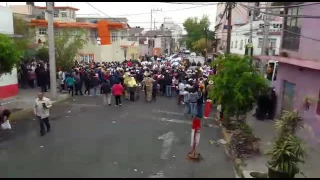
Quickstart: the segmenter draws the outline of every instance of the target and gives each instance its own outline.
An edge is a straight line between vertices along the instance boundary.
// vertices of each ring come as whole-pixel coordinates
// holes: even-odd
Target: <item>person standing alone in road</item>
[[[110,81],[106,79],[105,79],[102,84],[101,87],[102,92],[104,95],[103,97],[104,101],[104,105],[109,105],[110,107],[111,103],[111,88]]]
[[[121,106],[121,95],[122,95],[124,90],[123,86],[122,86],[120,81],[118,81],[114,86],[113,84],[112,91],[112,92],[115,97],[115,106],[117,107],[118,105]]]
[[[52,103],[50,99],[43,96],[45,95],[42,92],[38,94],[38,98],[35,101],[34,109],[34,113],[38,118],[40,126],[40,135],[43,136],[44,136],[46,132],[45,130],[45,126],[48,133],[51,129],[51,128],[49,120],[49,114],[50,116],[49,110],[52,106]]]

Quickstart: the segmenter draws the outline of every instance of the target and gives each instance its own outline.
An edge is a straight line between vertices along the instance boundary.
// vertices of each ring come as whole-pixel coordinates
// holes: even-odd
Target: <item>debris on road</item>
[[[218,143],[225,145],[226,143],[227,142],[223,139],[219,139],[221,140],[218,140]]]
[[[177,156],[172,156],[174,158]]]
[[[71,113],[71,111],[68,111],[68,113]]]
[[[134,169],[135,172],[137,172],[137,169]]]
[[[40,146],[40,148],[43,148],[43,146]]]
[[[210,144],[214,144],[214,141],[213,140],[209,140]]]
[[[117,162],[114,162],[115,165],[117,165]]]
[[[112,121],[113,124],[117,123],[115,122],[117,121]]]
[[[69,116],[66,116],[67,119]]]
[[[141,171],[141,174],[143,174],[143,171]]]

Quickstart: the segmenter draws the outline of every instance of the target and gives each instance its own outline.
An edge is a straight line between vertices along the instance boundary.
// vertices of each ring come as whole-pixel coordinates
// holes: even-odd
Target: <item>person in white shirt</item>
[[[184,104],[183,99],[184,99],[185,85],[180,79],[179,81],[178,89],[179,93],[178,100],[178,105],[182,104],[181,103],[181,101],[183,105]]]
[[[50,99],[43,96],[45,95],[42,92],[38,94],[38,98],[35,101],[34,109],[34,113],[38,118],[40,125],[40,134],[41,136],[45,135],[46,131],[45,130],[45,126],[48,133],[51,129],[49,128],[51,127],[49,121],[49,117],[50,113],[49,110],[52,106],[52,103]]]

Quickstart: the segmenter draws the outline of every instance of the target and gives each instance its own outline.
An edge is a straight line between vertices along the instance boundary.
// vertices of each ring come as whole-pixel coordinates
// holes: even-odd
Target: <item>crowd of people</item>
[[[188,70],[191,63],[182,63],[178,65],[172,65],[167,61],[141,61],[143,62],[129,60],[122,62],[107,62],[97,63],[93,62],[87,63],[76,63],[74,67],[66,72],[59,68],[58,77],[59,87],[60,91],[68,91],[72,96],[77,95],[91,96],[96,97],[99,92],[104,95],[104,105],[111,105],[111,97],[114,96],[114,106],[121,106],[121,99],[122,95],[126,100],[134,101],[140,98],[140,92],[143,92],[146,102],[155,101],[157,96],[162,95],[169,97],[177,96],[177,104],[184,104],[186,107],[185,114],[197,115],[202,116],[202,106],[200,106],[208,96],[208,92],[214,82],[208,80],[208,76],[214,73],[213,69],[198,62],[195,68]]]

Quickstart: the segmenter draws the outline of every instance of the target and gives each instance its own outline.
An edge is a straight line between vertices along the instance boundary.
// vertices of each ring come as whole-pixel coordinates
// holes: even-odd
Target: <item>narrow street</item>
[[[156,103],[145,103],[142,98],[137,102],[124,101],[122,107],[102,106],[102,96],[96,98],[90,97],[74,97],[54,105],[51,111],[51,119],[52,131],[43,137],[39,137],[39,128],[37,122],[32,115],[12,124],[14,128],[8,133],[1,132],[0,147],[0,173],[2,178],[35,177],[61,177],[78,177],[87,178],[92,177],[141,178],[235,178],[232,162],[224,153],[224,147],[211,144],[209,140],[217,140],[221,138],[220,129],[216,126],[202,128],[200,144],[198,148],[204,159],[200,162],[191,162],[185,158],[190,148],[191,119],[183,115],[183,106],[176,106],[176,98],[169,99],[164,97],[159,97]]]

